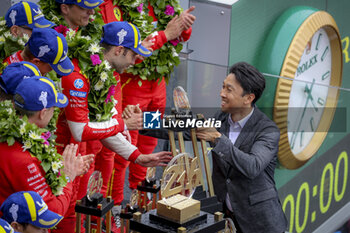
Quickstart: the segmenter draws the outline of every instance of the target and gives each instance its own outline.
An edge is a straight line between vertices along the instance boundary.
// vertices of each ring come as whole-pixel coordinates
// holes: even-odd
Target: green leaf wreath
[[[40,161],[44,161],[40,164],[47,173],[45,177],[48,184],[51,188],[53,193],[56,195],[60,194],[66,183],[65,176],[61,177],[61,173],[57,173],[56,167],[61,164],[59,154],[49,151],[44,155],[39,151],[43,151],[44,144],[40,143],[36,143],[27,135],[41,135],[38,133],[51,132],[49,141],[54,145],[54,139],[57,137],[53,134],[56,130],[56,125],[59,112],[59,108],[55,109],[54,114],[46,128],[36,131],[37,127],[31,124],[22,124],[28,126],[20,128],[22,122],[23,122],[27,119],[25,118],[19,120],[16,116],[11,102],[0,102],[1,106],[0,111],[0,142],[7,142],[10,147],[16,140],[27,146],[32,145],[34,150],[30,150]],[[4,63],[4,59],[16,52],[23,49],[29,38],[26,34],[22,37],[15,37],[11,35],[10,30],[7,26],[4,17],[0,17],[0,72],[1,74],[8,64]],[[16,126],[20,126],[17,129],[25,130],[22,135],[16,131]],[[51,78],[56,76],[50,72],[47,76]],[[53,154],[57,154],[50,159],[46,159]],[[37,157],[36,151],[39,153]],[[30,134],[31,131],[35,134]]]
[[[19,50],[23,50],[25,44],[28,40],[29,38],[26,34],[25,36],[21,38],[17,38],[13,36],[10,32],[10,28],[7,27],[5,18],[4,17],[0,17],[0,73],[2,73],[3,69],[7,66],[6,62],[4,65],[3,60]]]
[[[40,161],[42,167],[45,172],[45,178],[47,183],[50,187],[54,195],[58,195],[62,194],[63,187],[67,184],[66,176],[61,169],[63,168],[62,157],[57,151],[55,147],[55,141],[50,132],[44,128],[40,128],[34,124],[29,123],[27,117],[20,118],[16,113],[16,112],[11,101],[2,101],[0,104],[0,142],[7,142],[10,147],[17,141],[22,143],[23,151],[27,150]]]
[[[167,24],[175,15],[179,15],[182,11],[178,0],[114,0],[114,5],[117,5],[123,12],[123,20],[125,20],[134,23],[139,29],[143,40],[144,38],[153,32],[161,30],[165,30]],[[158,80],[165,76],[165,81],[168,81],[175,65],[181,64],[178,54],[182,49],[182,45],[180,42],[175,46],[169,42],[168,42],[163,45],[161,49],[154,51],[152,55],[146,59],[141,63],[135,65],[126,71],[135,75],[139,75],[142,80]],[[155,15],[158,20],[156,25],[152,25],[153,18],[148,15],[148,1],[153,8]],[[167,12],[168,8],[172,9],[172,12]]]
[[[97,13],[98,8],[95,10],[96,14],[90,18],[91,22],[85,27],[81,27],[76,31],[69,29],[64,19],[59,13],[58,4],[53,0],[40,0],[40,4],[44,14],[48,19],[52,21],[57,25],[56,30],[64,35],[68,44],[68,57],[78,59],[81,72],[88,80],[90,83],[90,92],[88,96],[89,117],[91,121],[105,121],[110,119],[112,115],[111,111],[115,104],[115,101],[112,94],[115,86],[117,82],[113,75],[113,71],[109,63],[104,60],[102,49],[99,44],[102,36],[102,27],[104,24],[101,14]]]
[[[90,83],[91,88],[88,97],[89,116],[92,121],[104,121],[109,119],[112,115],[111,111],[115,104],[113,93],[114,86],[117,84],[110,66],[107,61],[104,61],[102,50],[99,44],[102,34],[102,27],[104,23],[98,8],[94,9],[96,13],[89,24],[85,27],[81,27],[77,32],[68,29],[67,25],[59,12],[58,5],[54,0],[40,0],[40,4],[44,14],[48,19],[54,22],[58,26],[57,30],[64,34],[68,43],[69,50],[68,55],[71,59],[75,58],[79,60],[79,65],[82,74],[86,76]],[[149,1],[141,0],[115,0],[114,4],[117,4],[124,11],[123,19],[133,23],[139,27],[143,39],[153,31],[164,30],[168,21],[170,21],[176,14],[180,14],[182,10],[177,0],[150,1],[152,6],[158,19],[158,23],[156,29],[152,23],[152,17],[148,16],[147,5]],[[129,69],[128,72],[139,76],[145,80],[157,80],[164,76],[169,79],[174,66],[179,64],[178,52],[182,50],[182,45],[178,44],[174,47],[171,43],[167,43],[159,50],[155,51],[151,57]],[[166,8],[170,6],[174,11],[170,14],[166,14]],[[144,5],[143,10],[138,9],[141,3]]]

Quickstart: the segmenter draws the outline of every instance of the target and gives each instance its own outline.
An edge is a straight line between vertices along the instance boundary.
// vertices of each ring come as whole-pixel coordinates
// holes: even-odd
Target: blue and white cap
[[[13,95],[17,87],[22,80],[33,76],[41,76],[41,74],[37,66],[29,62],[23,61],[18,63],[13,63],[9,65],[4,69],[2,74],[0,76],[0,88],[3,89],[5,93]]]
[[[18,233],[15,231],[14,230],[9,223],[2,219],[0,219],[0,233]]]
[[[66,40],[64,36],[53,29],[46,29],[34,28],[31,36],[27,44],[32,54],[39,59],[44,62],[49,63],[52,68],[55,72],[61,76],[66,76],[73,72],[74,66],[73,64],[67,55],[68,53],[68,46]]]
[[[107,24],[103,26],[103,37],[100,43],[105,43],[110,45],[121,46],[126,47],[143,56],[148,57],[152,55],[152,52],[147,49],[141,45],[142,40],[138,28],[134,25],[125,21],[120,22],[112,22]]]
[[[23,1],[22,1],[17,3],[10,7],[5,16],[6,24],[8,27],[12,27],[13,25],[22,26],[26,26],[33,29],[34,28],[49,28],[55,25],[55,24],[45,18],[40,8],[37,4],[31,2]]]
[[[44,201],[40,195],[33,191],[21,191],[11,195],[5,200],[1,206],[1,210],[3,214],[3,218],[8,222],[28,223],[35,226],[40,228],[49,229],[57,225],[61,221],[63,217],[56,213],[49,210],[47,205]]]
[[[89,9],[93,9],[97,7],[104,2],[102,1],[104,0],[56,0],[56,2],[63,4],[74,4],[79,6],[83,8]]]
[[[24,109],[31,111],[39,111],[45,108],[57,107],[62,108],[66,107],[68,105],[68,101],[67,97],[63,94],[58,92],[55,87],[53,81],[45,77],[39,76],[34,76],[27,79],[24,79],[18,86],[14,94],[18,94],[24,99],[24,104],[14,101],[16,105]]]

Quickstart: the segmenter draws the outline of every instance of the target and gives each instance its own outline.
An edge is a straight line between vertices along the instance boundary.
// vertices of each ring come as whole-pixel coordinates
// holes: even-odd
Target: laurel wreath
[[[162,30],[165,30],[167,23],[176,15],[178,15],[183,11],[179,4],[178,0],[114,0],[113,4],[118,6],[123,11],[123,20],[131,22],[139,28],[142,39],[143,39],[151,33]],[[153,52],[153,54],[142,62],[133,66],[126,71],[138,76],[143,80],[160,80],[163,76],[167,82],[170,78],[170,75],[173,70],[175,65],[179,65],[180,61],[178,54],[182,49],[182,44],[180,43],[175,46],[168,42],[167,41],[160,49]],[[155,15],[158,20],[156,27],[152,24],[153,18],[148,15],[148,1],[153,8]],[[174,15],[169,15],[165,14],[166,8],[168,6],[174,7]],[[143,8],[140,13],[137,8],[143,3]],[[138,85],[142,85],[140,81]]]
[[[8,65],[3,63],[3,60],[11,55],[16,52],[23,49],[25,45],[29,38],[26,34],[23,38],[17,38],[13,36],[10,32],[10,28],[7,27],[5,18],[4,17],[0,17],[0,73],[2,73],[3,69]]]
[[[104,61],[102,49],[99,44],[101,39],[103,22],[102,16],[96,11],[99,9],[95,9],[96,13],[94,16],[91,16],[91,22],[85,27],[80,27],[77,31],[69,29],[64,19],[59,13],[58,4],[53,0],[41,0],[39,3],[45,16],[50,20],[60,27],[59,30],[63,30],[68,46],[68,56],[72,59],[74,58],[79,60],[80,73],[87,79],[90,84],[90,90],[88,98],[89,117],[91,121],[105,121],[110,119],[112,115],[111,111],[115,104],[116,104],[112,94],[110,93],[114,91],[114,86],[117,82],[113,75],[113,71],[107,61]]]
[[[58,154],[55,145],[55,138],[53,134],[51,134],[49,130],[45,128],[40,128],[34,124],[29,123],[27,117],[25,116],[21,118],[17,115],[12,102],[8,100],[0,102],[0,142],[6,142],[10,147],[17,141],[22,143],[23,151],[27,150],[40,161],[41,166],[45,172],[45,176],[46,182],[50,187],[54,195],[59,195],[63,193],[63,188],[67,183],[66,177],[62,170],[63,166],[62,161],[62,156]]]

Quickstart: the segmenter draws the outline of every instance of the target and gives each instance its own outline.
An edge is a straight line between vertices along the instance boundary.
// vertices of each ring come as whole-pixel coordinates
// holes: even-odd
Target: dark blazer
[[[278,146],[280,133],[275,123],[271,120],[255,106],[254,112],[244,126],[239,135],[234,145],[232,143],[229,138],[229,132],[228,113],[218,113],[214,118],[222,121],[222,126],[218,130],[222,135],[218,140],[212,151],[213,169],[212,177],[215,193],[220,201],[224,202],[228,191],[232,208],[239,225],[242,231],[247,233],[254,232],[275,233],[285,232],[287,225],[287,221],[282,209],[281,205],[275,185],[274,176],[274,172],[277,161]]]
[[[280,133],[275,123],[271,120],[255,106],[254,112],[244,126],[234,145],[229,138],[229,132],[228,113],[218,112],[214,118],[222,122],[221,128],[216,129],[223,135],[216,142],[216,144],[210,144],[213,148],[212,152],[213,170],[212,177],[215,193],[220,201],[224,203],[226,198],[226,194],[229,193],[232,208],[240,228],[245,233],[281,233],[285,231],[287,226],[287,221],[282,209],[281,205],[275,185],[274,176],[274,172],[277,161],[278,146]],[[165,137],[164,132],[157,131],[148,132],[147,135],[152,136]],[[185,134],[185,139],[189,139],[189,134]]]

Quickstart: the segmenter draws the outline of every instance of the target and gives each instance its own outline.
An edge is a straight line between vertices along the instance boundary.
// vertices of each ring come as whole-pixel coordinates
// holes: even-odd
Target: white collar
[[[242,129],[249,119],[253,113],[255,108],[253,106],[253,108],[249,114],[237,122],[233,122],[231,115],[232,116],[230,113],[229,118],[229,122],[230,126],[234,126],[233,127],[237,125],[241,127],[241,129]]]

